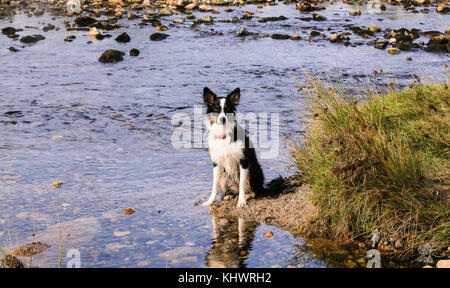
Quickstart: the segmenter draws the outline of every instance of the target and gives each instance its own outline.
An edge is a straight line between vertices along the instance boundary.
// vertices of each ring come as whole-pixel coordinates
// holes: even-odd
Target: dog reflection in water
[[[213,230],[213,236],[211,248],[206,255],[206,266],[212,268],[234,268],[245,267],[244,261],[251,249],[256,229],[259,223],[252,221],[252,223],[241,218],[224,217],[212,216]]]

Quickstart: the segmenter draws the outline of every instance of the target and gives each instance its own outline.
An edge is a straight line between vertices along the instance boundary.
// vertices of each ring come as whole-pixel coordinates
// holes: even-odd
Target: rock
[[[422,5],[428,3],[428,0],[415,0],[415,4],[416,3],[420,5]]]
[[[185,22],[184,21],[184,19],[178,18],[176,20],[175,18],[172,22],[177,24]]]
[[[125,32],[121,33],[117,38],[114,39],[118,42],[121,43],[125,43],[130,42],[131,39],[129,35]]]
[[[20,42],[25,43],[34,43],[45,39],[45,37],[39,34],[35,34],[37,35],[31,35],[25,36],[20,39]]]
[[[290,38],[290,36],[286,34],[273,34],[270,36],[272,39],[279,40],[285,40]]]
[[[442,13],[445,14],[450,12],[450,9],[446,4],[442,3],[438,5],[436,9],[436,10],[438,13]]]
[[[361,15],[361,13],[360,9],[356,9],[358,10],[352,10],[348,13],[352,16],[357,16]]]
[[[22,246],[11,252],[11,255],[25,257],[29,257],[34,255],[39,254],[46,250],[50,247],[50,245],[43,243],[38,241],[38,242],[27,244]]]
[[[10,27],[6,27],[2,29],[2,34],[7,35],[11,35],[15,34],[18,30],[14,29],[16,28]]]
[[[16,257],[12,255],[5,255],[2,259],[1,257],[0,266],[0,267],[11,268],[25,268],[24,264]],[[1,256],[3,256],[2,254]]]
[[[445,32],[446,37],[447,36],[450,36],[450,28],[447,28]]]
[[[246,28],[245,26],[241,28],[236,32],[236,36],[240,36],[238,37],[249,35],[249,33]]]
[[[135,210],[131,209],[133,208],[128,208],[126,209],[125,209],[121,212],[125,215],[131,215],[135,213]]]
[[[264,234],[265,237],[267,238],[271,238],[273,236],[273,232],[271,231],[266,231]]]
[[[385,49],[387,46],[389,42],[386,40],[378,40],[375,42],[375,46],[374,47],[378,49]]]
[[[51,184],[53,187],[57,188],[61,188],[61,185],[64,183],[60,182],[55,182]]]
[[[75,19],[75,24],[79,26],[80,27],[85,27],[90,26],[97,22],[98,21],[94,18],[87,16],[80,16]]]
[[[436,265],[436,268],[450,268],[450,260],[439,260]]]
[[[160,41],[165,39],[170,36],[168,34],[156,32],[157,33],[153,33],[150,37],[150,40],[153,41]]]
[[[186,4],[185,9],[190,10],[192,10],[196,8],[197,6],[197,4],[196,3],[192,3],[187,5]]]
[[[164,16],[169,16],[173,14],[172,8],[171,10],[169,7],[164,7],[160,9],[158,13],[159,15]]]
[[[300,40],[301,38],[298,34],[294,34],[289,38],[292,40]]]
[[[13,52],[17,52],[21,51],[19,50],[14,47],[9,47],[9,49],[8,47],[9,51]]]
[[[42,30],[45,32],[47,32],[51,30],[55,30],[56,26],[49,23],[50,24],[46,24],[48,25],[44,26]]]
[[[365,28],[368,30],[374,33],[376,33],[380,31],[381,30],[378,25],[373,24],[375,25],[370,25],[367,27]]]
[[[212,23],[213,22],[213,18],[209,15],[208,15],[204,17],[204,22],[207,23]]]
[[[209,6],[205,5],[201,5],[198,7],[199,11],[204,12],[209,12],[213,10],[213,8]]]
[[[400,49],[396,48],[388,48],[388,53],[391,54],[398,54],[402,51]]]
[[[138,49],[134,48],[130,50],[129,55],[132,56],[137,56],[141,53],[140,52]]]
[[[450,37],[448,37],[441,35],[442,36],[438,36],[432,37],[430,38],[426,48],[425,47],[425,51],[432,52],[442,52],[449,53],[450,51],[450,43],[449,39]]]
[[[433,267],[429,265],[426,265],[421,268],[433,268]]]
[[[313,6],[312,4],[305,2],[301,2],[303,3],[299,3],[296,7],[296,9],[302,12],[308,12],[320,10],[324,10],[326,8],[322,6]]]
[[[102,54],[99,59],[99,61],[105,63],[118,62],[123,60],[123,55],[124,57],[125,53],[117,50],[111,49],[109,49],[102,53]]]
[[[319,14],[313,13],[312,16],[313,16],[313,20],[318,21],[325,21],[327,18]]]
[[[89,35],[92,37],[95,37],[100,34],[100,33],[96,27],[92,27],[89,31]]]
[[[334,43],[338,42],[342,42],[344,40],[344,36],[343,34],[339,34],[339,35],[336,33],[334,33],[330,38],[330,42]]]

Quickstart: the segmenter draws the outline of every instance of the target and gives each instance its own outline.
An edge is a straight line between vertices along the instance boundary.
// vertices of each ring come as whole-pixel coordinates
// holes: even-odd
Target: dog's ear
[[[227,97],[231,103],[235,106],[237,106],[239,104],[240,98],[240,88],[237,88],[231,92]]]
[[[206,106],[212,106],[213,102],[215,101],[217,97],[216,94],[211,91],[208,87],[204,87],[203,93],[203,97],[204,103]]]

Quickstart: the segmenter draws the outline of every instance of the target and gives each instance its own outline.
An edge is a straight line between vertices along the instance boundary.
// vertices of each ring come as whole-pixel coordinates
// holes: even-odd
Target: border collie
[[[208,151],[213,164],[213,183],[211,195],[207,201],[201,205],[205,206],[209,206],[215,201],[220,187],[224,195],[229,194],[238,194],[238,198],[237,207],[242,207],[246,205],[246,195],[261,196],[280,192],[283,187],[284,180],[280,177],[273,180],[268,187],[264,187],[264,177],[263,172],[257,160],[255,150],[250,143],[249,139],[244,130],[236,121],[236,108],[240,100],[240,88],[234,90],[225,97],[219,97],[208,88],[204,87],[203,96],[204,103],[207,107],[207,116],[206,120],[207,132]]]

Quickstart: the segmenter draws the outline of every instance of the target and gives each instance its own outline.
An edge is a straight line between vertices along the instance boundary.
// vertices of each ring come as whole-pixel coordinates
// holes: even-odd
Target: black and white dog
[[[258,196],[277,193],[281,191],[284,180],[280,177],[271,181],[268,188],[264,187],[264,177],[263,172],[257,160],[255,150],[251,144],[249,139],[244,130],[236,121],[236,108],[240,100],[240,89],[238,88],[233,91],[226,97],[218,97],[209,88],[205,87],[203,93],[203,98],[204,102],[207,107],[207,117],[206,121],[207,131],[208,152],[213,163],[213,185],[211,194],[209,198],[202,206],[209,206],[215,201],[219,186],[224,194],[238,194],[238,200],[237,207],[242,207],[246,205],[246,193]]]

